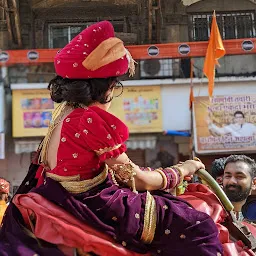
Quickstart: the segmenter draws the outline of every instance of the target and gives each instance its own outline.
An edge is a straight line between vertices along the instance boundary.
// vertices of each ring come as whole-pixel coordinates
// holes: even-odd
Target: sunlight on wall
[[[199,0],[183,0],[183,4],[186,6],[188,6],[195,3],[201,1]]]

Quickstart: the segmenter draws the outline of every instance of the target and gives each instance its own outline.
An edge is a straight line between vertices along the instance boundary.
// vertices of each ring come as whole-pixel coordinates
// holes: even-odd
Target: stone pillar
[[[167,25],[165,29],[165,42],[171,43],[172,42],[178,42],[180,37],[179,25],[174,25],[175,24],[171,25]]]

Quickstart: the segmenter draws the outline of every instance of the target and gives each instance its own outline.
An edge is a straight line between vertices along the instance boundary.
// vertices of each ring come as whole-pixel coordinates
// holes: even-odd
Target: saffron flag
[[[208,80],[208,92],[210,97],[212,97],[214,88],[215,70],[215,64],[219,65],[218,60],[220,58],[224,56],[225,54],[225,50],[219,30],[216,18],[215,12],[214,10],[212,21],[211,32],[207,50],[203,71],[206,76],[207,76]]]

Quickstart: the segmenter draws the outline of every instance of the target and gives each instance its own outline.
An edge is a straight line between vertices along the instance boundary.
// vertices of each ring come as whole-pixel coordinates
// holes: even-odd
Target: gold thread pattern
[[[156,203],[154,198],[147,190],[147,194],[145,208],[144,221],[143,230],[142,234],[141,239],[144,243],[149,244],[153,241],[155,233],[156,228],[157,214],[156,207]]]
[[[102,149],[96,150],[94,150],[98,156],[99,156],[107,152],[110,152],[117,149],[121,147],[121,144],[117,144],[119,145],[116,145],[112,147],[106,147]]]
[[[46,176],[51,178],[57,181],[69,192],[75,194],[77,194],[85,192],[97,186],[103,182],[104,182],[108,175],[108,167],[106,164],[105,167],[103,171],[98,175],[92,179],[85,180],[79,181],[80,177],[79,175],[71,176],[60,176],[55,174],[47,173],[46,172]]]
[[[78,174],[79,175],[67,176],[62,176],[48,172],[46,172],[46,177],[48,177],[54,180],[59,182],[68,181],[80,181],[80,175]],[[67,171],[66,167],[65,169],[64,167],[64,171]]]

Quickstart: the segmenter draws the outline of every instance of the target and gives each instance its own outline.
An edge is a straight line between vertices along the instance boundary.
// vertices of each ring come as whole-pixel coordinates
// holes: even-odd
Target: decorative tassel
[[[135,74],[135,64],[138,64],[132,57],[129,51],[126,49],[126,54],[129,64],[128,69],[129,67],[129,77],[134,76]]]
[[[52,114],[52,120],[50,124],[46,135],[43,140],[39,146],[40,154],[39,153],[38,163],[42,163],[45,165],[47,165],[47,156],[49,145],[50,140],[53,132],[54,130],[59,124],[62,120],[62,116],[63,117],[65,113],[64,111],[67,105],[67,102],[62,102],[64,103],[60,103],[55,109]]]
[[[188,185],[187,181],[183,181],[182,184],[176,187],[176,195],[178,196],[184,194]]]
[[[131,179],[132,185],[132,191],[137,194],[138,194],[138,190],[137,192],[136,187],[134,175]]]

